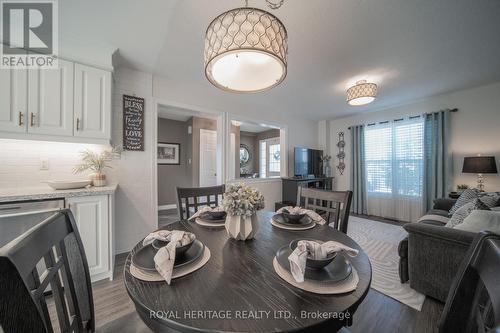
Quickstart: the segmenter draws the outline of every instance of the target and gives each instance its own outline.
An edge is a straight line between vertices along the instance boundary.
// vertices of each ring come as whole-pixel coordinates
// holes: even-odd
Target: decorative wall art
[[[127,95],[123,95],[123,150],[144,151],[144,112],[145,100],[142,98]]]
[[[338,141],[337,145],[338,149],[338,155],[337,153],[338,163],[337,168],[339,171],[341,176],[343,173],[345,169],[345,161],[344,163],[345,155],[345,150],[344,152],[345,147],[344,132],[339,132],[338,135]]]
[[[158,164],[167,165],[180,165],[180,143],[158,143],[157,150],[157,156]]]

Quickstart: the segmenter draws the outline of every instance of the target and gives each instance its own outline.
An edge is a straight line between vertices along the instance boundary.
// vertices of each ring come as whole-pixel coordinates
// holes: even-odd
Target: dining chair
[[[349,216],[352,197],[352,191],[332,191],[303,187],[299,187],[297,197],[297,205],[304,208],[313,210],[322,215],[329,224],[332,223],[335,229],[347,234]]]
[[[200,207],[206,206],[215,207],[219,205],[219,195],[221,199],[225,191],[225,185],[218,186],[205,187],[187,188],[183,188],[177,187],[176,190],[177,191],[178,207],[179,216],[180,220],[188,219],[191,215],[191,208],[194,210],[193,213],[197,211]]]
[[[481,232],[476,237],[471,245],[450,289],[448,296],[441,318],[439,329],[440,333],[455,332],[497,332],[500,325],[500,235],[489,232]]]
[[[54,331],[48,309],[46,291],[49,284],[53,295],[59,327],[62,332],[93,332],[95,328],[95,322],[94,309],[88,264],[80,237],[73,216],[69,210],[63,210],[54,214],[42,222],[36,225],[0,249],[0,323],[5,333],[16,332],[50,332]],[[39,273],[42,267],[39,262],[44,264],[44,272]]]
[[[0,248],[0,332],[11,333],[18,332],[43,333],[56,331],[67,332],[94,332],[96,328],[93,297],[89,269],[83,245],[72,212],[66,209],[56,212],[15,239]],[[106,327],[113,327],[112,332],[119,332],[133,327],[135,332],[150,332],[134,311],[125,317],[98,328],[102,332],[111,332]],[[50,311],[54,305],[56,314],[50,316],[55,311]]]

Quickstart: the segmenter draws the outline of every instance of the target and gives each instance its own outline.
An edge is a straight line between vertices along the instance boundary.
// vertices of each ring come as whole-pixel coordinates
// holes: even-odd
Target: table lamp
[[[477,182],[477,187],[480,191],[484,191],[484,181],[483,174],[497,174],[497,168],[495,158],[494,156],[477,156],[475,157],[464,157],[464,161],[463,166],[462,173],[473,173],[478,175]]]

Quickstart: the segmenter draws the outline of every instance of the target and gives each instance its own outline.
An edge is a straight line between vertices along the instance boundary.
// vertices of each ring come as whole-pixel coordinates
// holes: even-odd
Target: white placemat
[[[200,218],[196,218],[195,221],[197,224],[202,226],[216,228],[220,228],[225,226],[225,221],[223,222],[218,222],[214,223],[212,222],[208,222]]]
[[[299,231],[311,229],[315,227],[316,225],[317,224],[313,222],[308,225],[302,226],[290,227],[277,222],[275,222],[271,217],[270,222],[273,226],[274,226],[278,228],[289,230],[294,230]]]
[[[203,253],[198,260],[192,263],[182,267],[173,269],[172,279],[178,278],[189,274],[199,269],[205,265],[209,260],[211,256],[211,253],[208,247],[205,246]],[[146,281],[154,282],[165,281],[163,277],[159,273],[155,272],[151,272],[142,270],[136,267],[131,263],[130,266],[130,272],[135,278]]]
[[[354,267],[352,267],[352,273],[345,279],[341,281],[337,282],[319,282],[308,280],[301,283],[296,282],[291,273],[280,265],[275,257],[273,260],[273,266],[277,274],[284,280],[288,283],[297,288],[314,293],[319,294],[340,294],[350,292],[356,289],[359,282],[359,277]]]

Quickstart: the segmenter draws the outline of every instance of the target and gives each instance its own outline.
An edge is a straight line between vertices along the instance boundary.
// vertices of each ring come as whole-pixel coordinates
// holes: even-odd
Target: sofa
[[[449,212],[457,200],[444,198],[435,200],[433,208],[416,223],[409,223],[404,225],[404,229],[408,232],[408,236],[400,242],[398,250],[400,258],[399,269],[401,284],[409,281],[410,287],[417,291],[441,301],[445,303],[449,289],[460,265],[476,233],[452,228],[444,227],[448,218]]]

